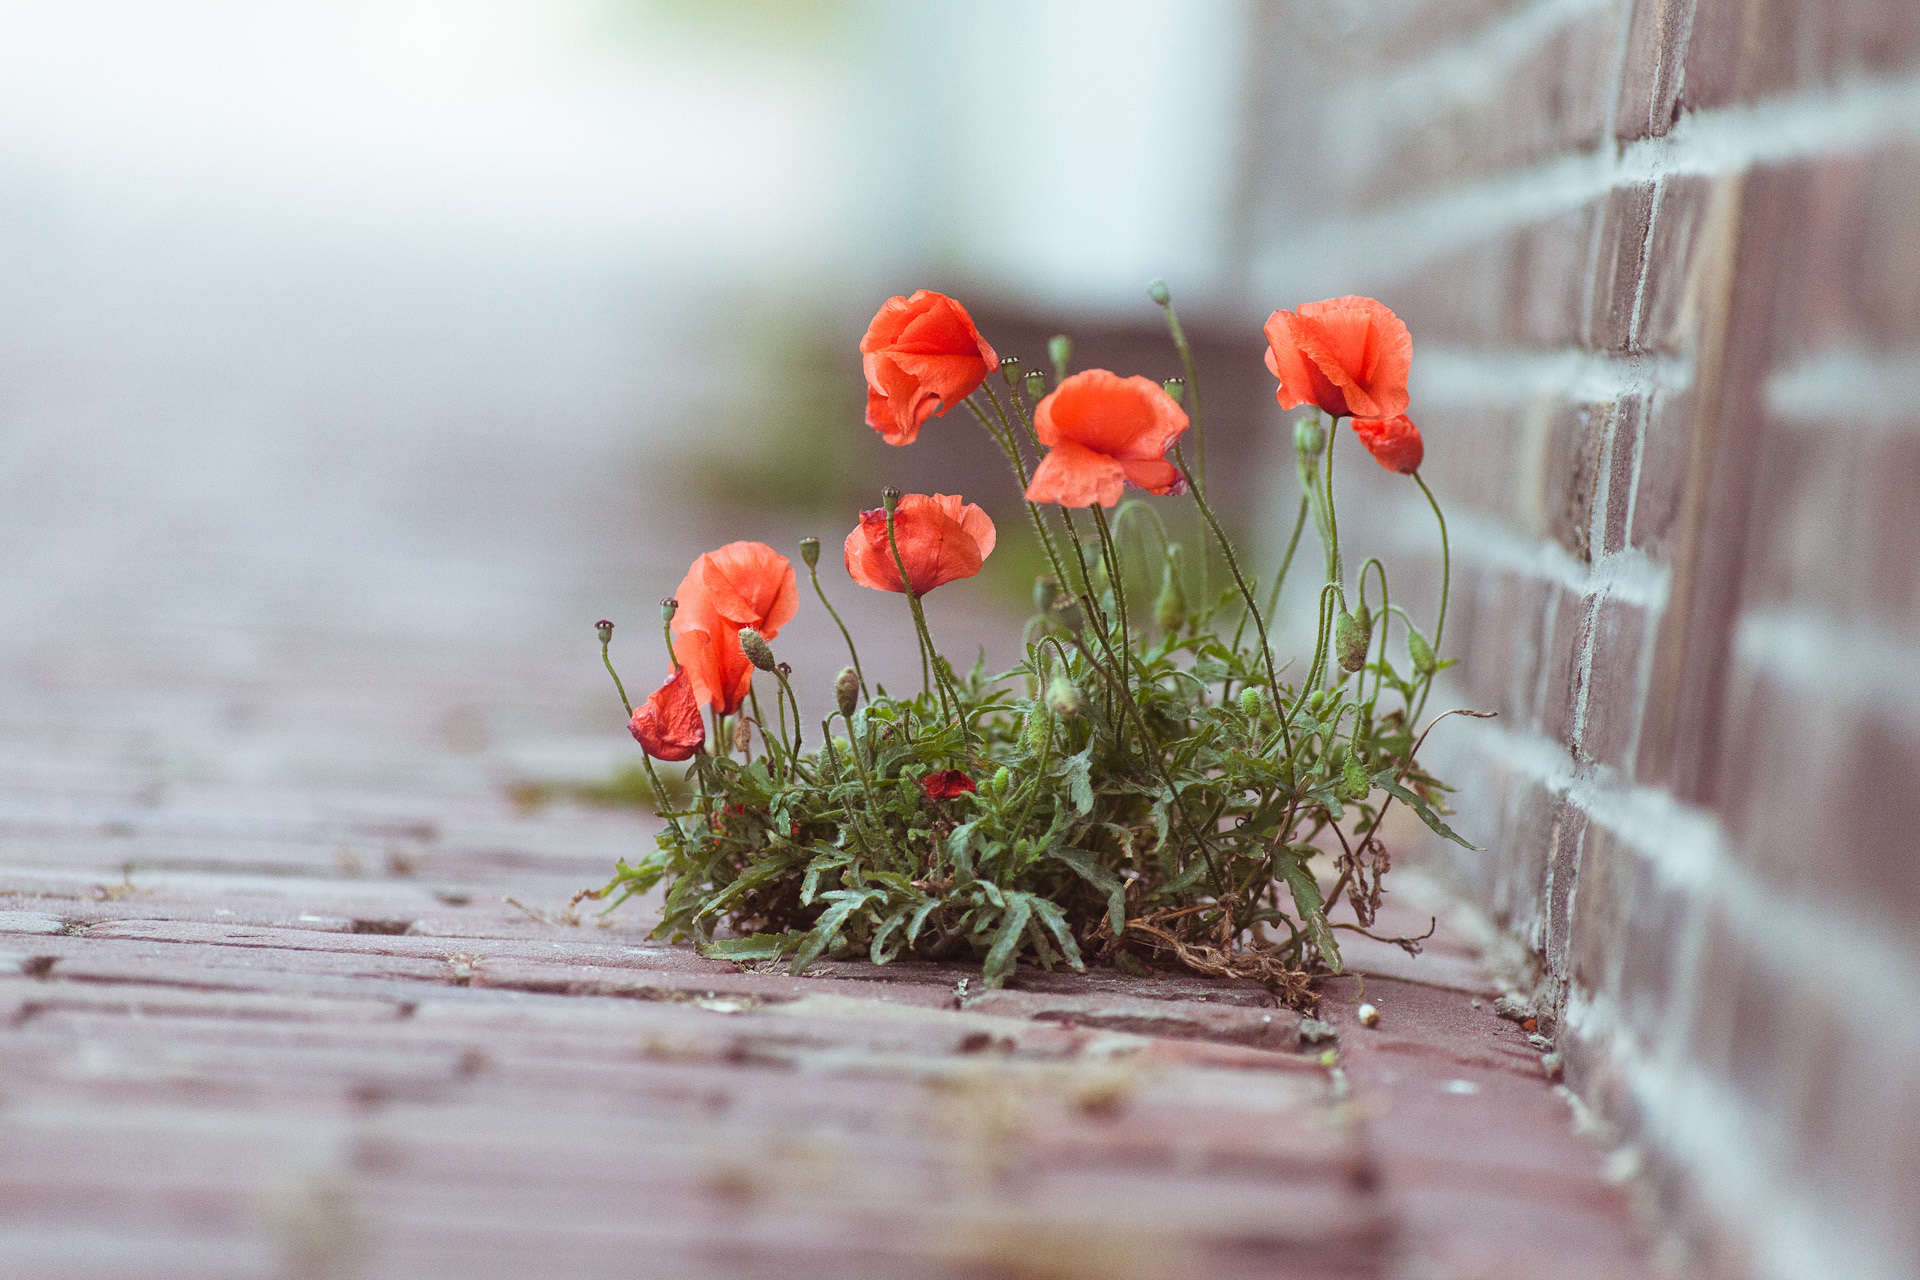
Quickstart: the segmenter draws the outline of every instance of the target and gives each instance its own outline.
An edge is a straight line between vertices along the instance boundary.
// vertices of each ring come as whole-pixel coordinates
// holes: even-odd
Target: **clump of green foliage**
[[[1418,727],[1437,671],[1446,593],[1431,643],[1388,597],[1385,567],[1370,558],[1350,588],[1343,574],[1334,501],[1333,442],[1316,412],[1295,430],[1304,498],[1264,606],[1206,502],[1203,478],[1175,451],[1206,538],[1195,566],[1146,502],[1128,501],[1114,514],[1028,511],[1058,573],[1038,584],[1022,661],[1005,673],[955,672],[919,625],[926,687],[909,697],[867,691],[854,663],[836,684],[838,708],[810,747],[795,717],[759,723],[762,751],[730,752],[728,725],[718,722],[688,771],[693,795],[665,811],[657,847],[590,895],[619,901],[667,884],[658,936],[694,940],[705,954],[743,962],[783,961],[797,974],[819,958],[972,958],[997,986],[1023,961],[1047,967],[1106,963],[1134,972],[1165,965],[1261,980],[1286,1000],[1305,997],[1311,975],[1341,967],[1337,930],[1369,931],[1389,866],[1380,820],[1397,801],[1448,840],[1446,786],[1420,767]],[[1320,536],[1325,566],[1314,652],[1297,681],[1285,681],[1269,646],[1266,626],[1310,516]],[[1005,404],[990,385],[967,403],[1004,450],[1024,490],[1034,436],[1028,402],[1045,393],[1045,376],[1005,361]],[[1190,356],[1164,292],[1156,292],[1187,365],[1187,380],[1167,385],[1199,417]],[[1330,854],[1336,880],[1325,893],[1309,864]],[[1344,900],[1356,919],[1334,924],[1328,913]],[[1056,339],[1055,380],[1065,376],[1065,343]],[[811,570],[818,543],[802,549]]]

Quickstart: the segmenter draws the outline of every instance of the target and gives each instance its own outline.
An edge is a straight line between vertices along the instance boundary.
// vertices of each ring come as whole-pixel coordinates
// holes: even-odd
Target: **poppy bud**
[[[751,745],[751,725],[748,719],[743,715],[736,721],[732,731],[732,747],[735,752],[744,755],[749,749]]]
[[[884,509],[889,515],[893,514],[902,495],[897,487],[889,486],[883,492],[883,503]]]
[[[1030,754],[1037,755],[1043,751],[1050,731],[1050,717],[1044,705],[1036,704],[1029,709],[1023,729],[1023,745]]]
[[[819,555],[820,543],[818,538],[809,536],[802,539],[799,544],[802,557],[805,564],[811,569],[817,566]]]
[[[1029,397],[1035,400],[1043,398],[1047,392],[1045,375],[1042,371],[1034,370],[1027,373],[1025,379],[1025,387]]]
[[[1241,691],[1239,698],[1243,711],[1250,719],[1258,721],[1264,709],[1264,698],[1262,689],[1250,685]]]
[[[1364,666],[1369,645],[1369,638],[1356,617],[1343,608],[1335,619],[1335,642],[1337,658],[1342,669],[1348,672],[1357,672]]]
[[[671,624],[679,608],[679,601],[671,596],[660,601],[662,619],[664,624]]]
[[[1181,553],[1178,543],[1168,547],[1168,556],[1163,572],[1163,582],[1155,607],[1156,622],[1163,634],[1170,635],[1177,633],[1186,621],[1187,605],[1180,571]]]
[[[1294,428],[1294,437],[1297,450],[1304,462],[1317,459],[1325,445],[1326,433],[1316,414],[1296,421]]]
[[[1010,769],[1002,765],[993,776],[991,784],[994,793],[998,796],[1004,796],[1011,787],[1012,777]]]
[[[843,716],[851,716],[857,704],[859,692],[859,679],[856,670],[850,666],[843,669],[836,678],[834,689],[837,707]]]
[[[1051,609],[1059,593],[1059,584],[1053,576],[1044,574],[1036,577],[1033,592],[1033,601],[1036,612],[1044,615]]]
[[[758,630],[751,628],[743,628],[739,634],[741,646],[752,665],[763,671],[774,672],[777,665],[773,652],[765,639]]]
[[[1049,356],[1054,367],[1056,380],[1064,380],[1067,375],[1066,371],[1071,359],[1072,351],[1072,340],[1066,335],[1056,335],[1049,341]]]
[[[1371,781],[1364,766],[1356,756],[1350,756],[1344,764],[1341,788],[1342,798],[1355,801],[1363,800],[1371,789]]]
[[[1020,362],[1017,356],[1008,356],[1000,358],[1000,371],[1004,381],[1010,389],[1017,389],[1020,378]]]
[[[599,620],[595,625],[602,646],[609,645],[615,625],[611,620]]]
[[[1408,648],[1415,670],[1422,675],[1432,675],[1437,668],[1437,658],[1428,641],[1416,630],[1409,629]]]
[[[1152,301],[1161,306],[1167,306],[1170,301],[1170,292],[1164,280],[1157,278],[1148,283],[1147,290]]]
[[[1363,634],[1370,640],[1373,616],[1367,605],[1363,599],[1355,611],[1355,617]]]
[[[1051,682],[1047,691],[1046,700],[1048,708],[1057,715],[1068,716],[1079,714],[1081,702],[1079,690],[1070,679],[1063,675],[1057,675]]]

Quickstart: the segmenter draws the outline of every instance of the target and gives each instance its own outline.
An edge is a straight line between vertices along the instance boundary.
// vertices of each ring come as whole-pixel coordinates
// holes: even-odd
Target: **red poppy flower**
[[[956,768],[927,774],[920,781],[920,786],[929,798],[936,801],[952,799],[961,794],[976,791],[976,783],[966,774]]]
[[[681,664],[633,715],[628,728],[649,756],[665,761],[683,761],[693,756],[704,742],[705,731],[699,702],[696,698],[689,668]]]
[[[994,523],[978,505],[967,503],[960,496],[905,494],[897,501],[894,519],[895,535],[914,595],[920,596],[948,582],[976,575],[997,541]],[[888,538],[885,510],[862,511],[859,524],[846,538],[844,552],[847,571],[857,583],[880,591],[904,591]]]
[[[1268,340],[1267,367],[1281,381],[1276,396],[1283,409],[1311,403],[1335,417],[1389,418],[1406,410],[1412,346],[1407,328],[1391,310],[1372,298],[1350,296],[1302,305],[1297,312],[1275,311],[1263,327]]]
[[[1386,419],[1353,419],[1352,426],[1365,447],[1384,468],[1404,474],[1411,474],[1420,468],[1424,454],[1423,440],[1417,427],[1405,414]]]
[[[1076,507],[1115,505],[1128,482],[1163,496],[1181,485],[1180,472],[1163,456],[1189,424],[1187,416],[1158,383],[1140,376],[1124,378],[1097,368],[1067,377],[1035,407],[1035,427],[1040,441],[1052,448],[1036,469],[1026,495],[1027,500]]]
[[[909,297],[891,297],[876,313],[860,345],[868,388],[867,422],[892,445],[912,444],[925,420],[963,402],[999,364],[998,356],[980,335],[966,310],[955,300],[929,290],[919,290]]]
[[[751,626],[770,639],[797,613],[797,579],[789,561],[764,543],[738,541],[697,558],[674,594],[679,603],[671,625],[676,659],[690,669],[696,698],[727,715],[735,712],[749,691],[753,668],[740,645],[739,631]]]

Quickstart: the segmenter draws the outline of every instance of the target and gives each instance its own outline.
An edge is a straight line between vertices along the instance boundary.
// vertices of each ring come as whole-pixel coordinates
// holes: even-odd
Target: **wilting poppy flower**
[[[1386,419],[1352,419],[1353,428],[1365,447],[1384,468],[1404,474],[1410,474],[1418,470],[1423,460],[1424,448],[1420,430],[1405,414]]]
[[[1173,493],[1181,484],[1180,472],[1163,456],[1189,424],[1187,416],[1160,385],[1142,376],[1124,378],[1097,368],[1067,377],[1035,407],[1035,427],[1040,441],[1052,448],[1036,469],[1026,495],[1027,500],[1076,507],[1115,505],[1129,482],[1156,494]]]
[[[694,755],[704,741],[705,733],[699,702],[695,696],[689,667],[681,664],[633,715],[628,728],[649,756],[665,761],[683,761]]]
[[[893,532],[915,596],[922,595],[946,583],[977,574],[997,540],[994,524],[981,508],[956,495],[905,494],[896,503]],[[885,510],[862,511],[859,524],[847,537],[843,551],[849,576],[862,585],[882,591],[904,591],[888,536]]]
[[[976,791],[976,783],[963,771],[950,769],[927,774],[920,781],[920,786],[929,798],[936,801],[952,799],[961,794]]]
[[[1350,296],[1302,305],[1297,312],[1275,311],[1263,327],[1269,344],[1266,365],[1280,381],[1276,397],[1286,410],[1310,402],[1331,415],[1384,419],[1403,412],[1408,404],[1407,384],[1413,347],[1408,329],[1392,311],[1372,298]]]
[[[748,694],[753,669],[739,642],[740,629],[751,626],[770,639],[797,613],[798,593],[796,576],[788,560],[763,543],[739,541],[698,557],[674,594],[679,603],[671,624],[676,659],[690,670],[696,698],[725,714],[733,714]]]
[[[892,297],[878,310],[860,344],[868,390],[867,422],[892,445],[912,444],[925,420],[963,402],[999,364],[997,355],[981,336],[965,309],[955,300],[929,290],[919,290],[909,297]]]

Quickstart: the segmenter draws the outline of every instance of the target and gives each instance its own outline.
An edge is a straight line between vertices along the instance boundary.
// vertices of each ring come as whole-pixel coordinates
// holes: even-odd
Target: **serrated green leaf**
[[[1287,883],[1301,922],[1333,972],[1340,973],[1343,966],[1334,934],[1327,920],[1324,903],[1317,883],[1304,861],[1291,849],[1283,850],[1279,858],[1282,877]]]
[[[1023,893],[1006,895],[1007,906],[983,966],[983,975],[989,988],[998,988],[1016,967],[1018,943],[1032,911],[1033,896]]]
[[[1394,780],[1396,771],[1390,768],[1381,771],[1372,778],[1373,783],[1402,801],[1410,808],[1437,834],[1469,850],[1478,851],[1478,847],[1473,845],[1451,829],[1431,806]]]

